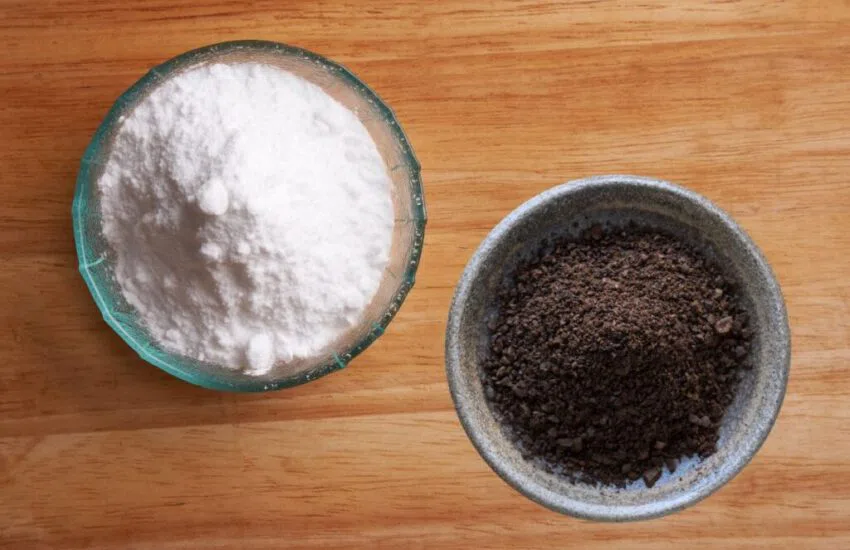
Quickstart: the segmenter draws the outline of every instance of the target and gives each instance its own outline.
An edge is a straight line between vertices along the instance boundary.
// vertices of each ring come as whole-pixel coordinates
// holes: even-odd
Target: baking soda
[[[393,224],[391,181],[375,143],[358,117],[315,85],[282,69],[260,63],[204,64],[167,79],[120,121],[109,157],[99,181],[103,233],[111,248],[116,282],[150,334],[166,351],[257,375],[267,372],[276,364],[316,356],[359,321],[378,288],[389,257]]]

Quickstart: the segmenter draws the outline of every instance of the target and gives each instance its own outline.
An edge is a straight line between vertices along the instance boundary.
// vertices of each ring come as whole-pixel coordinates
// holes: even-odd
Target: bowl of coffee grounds
[[[620,521],[658,517],[693,504],[724,485],[749,462],[770,432],[784,397],[790,363],[790,333],[782,294],[768,263],[746,233],[726,214],[703,197],[668,182],[633,176],[601,176],[571,182],[538,195],[507,216],[487,237],[471,259],[457,287],[447,326],[446,357],[449,385],[461,423],[480,454],[503,479],[526,496],[554,510],[581,518]]]

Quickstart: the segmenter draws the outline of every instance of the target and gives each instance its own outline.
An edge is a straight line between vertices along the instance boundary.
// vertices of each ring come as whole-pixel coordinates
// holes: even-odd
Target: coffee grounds
[[[674,471],[683,457],[705,457],[715,452],[720,422],[734,395],[749,354],[752,333],[734,284],[691,246],[669,236],[631,226],[622,231],[607,232],[597,225],[577,239],[545,243],[536,257],[518,267],[514,280],[497,295],[497,315],[489,324],[489,351],[481,368],[486,399],[507,433],[524,456],[552,472],[575,480],[622,486],[641,477],[651,488],[666,469]]]

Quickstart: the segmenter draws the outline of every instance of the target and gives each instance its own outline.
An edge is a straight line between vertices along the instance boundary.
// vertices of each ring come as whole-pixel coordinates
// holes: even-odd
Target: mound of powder
[[[378,288],[391,246],[393,221],[390,179],[374,141],[356,115],[313,84],[275,66],[247,63],[201,65],[179,74],[161,84],[120,121],[110,155],[99,180],[103,234],[112,248],[116,280],[123,294],[154,339],[169,352],[260,375],[277,363],[314,356],[359,321]]]

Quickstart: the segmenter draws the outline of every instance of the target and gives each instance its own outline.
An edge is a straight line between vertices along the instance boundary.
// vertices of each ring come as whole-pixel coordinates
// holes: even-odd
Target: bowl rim
[[[790,327],[783,295],[774,273],[760,250],[745,231],[725,212],[702,195],[667,181],[648,177],[628,175],[599,175],[573,180],[546,190],[523,203],[499,222],[484,239],[469,260],[457,285],[449,311],[445,341],[446,373],[451,396],[462,427],[476,450],[495,473],[504,481],[524,496],[553,511],[582,519],[613,522],[634,521],[661,517],[693,505],[717,491],[739,473],[752,459],[764,443],[776,421],[785,396],[790,369],[791,351]],[[554,199],[571,195],[584,189],[622,184],[651,189],[680,196],[716,217],[744,246],[764,276],[781,318],[777,339],[782,342],[778,360],[774,363],[779,379],[778,390],[768,398],[764,416],[769,421],[756,426],[756,436],[747,440],[744,452],[732,458],[732,464],[708,484],[662,500],[635,505],[597,504],[566,496],[535,483],[515,469],[490,446],[485,430],[479,431],[474,421],[473,402],[465,397],[460,354],[459,329],[471,284],[483,270],[487,254],[528,212],[533,211]]]
[[[312,381],[344,368],[358,355],[382,335],[402,305],[415,282],[415,275],[421,259],[427,215],[421,176],[421,166],[405,133],[394,112],[377,93],[345,66],[306,49],[273,41],[259,40],[236,40],[211,44],[184,52],[152,68],[118,97],[96,130],[83,155],[77,176],[72,208],[73,231],[78,261],[78,268],[97,306],[107,324],[145,361],[184,381],[209,389],[238,392],[263,392],[289,388]],[[383,311],[379,320],[374,322],[370,331],[342,353],[332,353],[332,359],[305,371],[272,380],[225,380],[210,373],[180,367],[153,354],[124,329],[120,321],[110,309],[104,295],[108,293],[98,285],[91,270],[103,261],[103,257],[89,257],[86,240],[86,225],[84,212],[91,186],[95,184],[92,173],[97,164],[94,160],[106,143],[111,130],[120,120],[122,112],[140,96],[166,78],[172,72],[206,60],[213,56],[233,53],[239,51],[253,51],[287,57],[299,57],[323,66],[375,107],[390,130],[408,167],[412,209],[413,239],[400,285]]]

